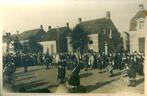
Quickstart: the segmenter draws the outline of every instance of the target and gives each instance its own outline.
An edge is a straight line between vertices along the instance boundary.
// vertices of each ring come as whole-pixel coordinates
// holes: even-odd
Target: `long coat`
[[[46,54],[45,57],[45,62],[48,66],[51,62],[52,64],[52,57],[48,54]]]
[[[130,78],[135,78],[136,76],[136,70],[132,67],[130,67],[127,71],[129,79]]]
[[[68,85],[76,86],[80,86],[80,78],[79,74],[80,70],[80,66],[79,65],[75,65],[75,67],[73,68],[71,76],[68,83],[70,84]]]
[[[64,80],[65,79],[66,71],[64,62],[59,62],[58,71],[58,79],[60,79]]]

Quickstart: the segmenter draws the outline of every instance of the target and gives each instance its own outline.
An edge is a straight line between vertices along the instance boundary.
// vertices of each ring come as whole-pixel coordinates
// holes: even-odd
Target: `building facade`
[[[122,46],[121,41],[120,34],[115,26],[112,21],[110,17],[110,12],[108,12],[110,11],[106,12],[106,17],[102,18],[99,18],[94,20],[82,21],[82,19],[79,19],[79,24],[77,24],[75,28],[73,30],[72,35],[74,36],[76,34],[80,34],[80,32],[80,31],[84,33],[88,35],[89,40],[89,44],[88,42],[87,45],[88,49],[90,49],[96,52],[108,54],[108,53],[112,53],[121,52],[121,48]],[[75,30],[76,30],[79,29],[81,30],[78,32],[74,31]],[[73,37],[72,39],[74,39]],[[74,43],[74,40],[73,41]]]
[[[144,53],[145,49],[145,33],[144,29],[145,17],[145,10],[142,3],[141,5],[140,3],[139,8],[139,10],[138,11],[132,19],[131,18],[129,31],[130,39],[130,50],[131,54],[133,52],[137,52]]]
[[[44,53],[47,52],[48,49],[49,53],[61,53],[68,52],[68,42],[67,37],[68,35],[71,31],[68,24],[67,23],[65,27],[51,28],[51,26],[49,26],[49,28],[47,32],[41,36],[40,40],[38,41],[43,47],[43,51]]]
[[[50,53],[57,53],[57,48],[56,41],[42,41],[37,43],[41,44],[43,47],[43,53],[46,53],[48,49],[49,54]]]
[[[70,30],[69,25],[67,22],[66,26],[62,27],[55,28],[51,28],[51,26],[49,26],[49,28],[47,32],[45,32],[42,25],[41,24],[40,28],[29,30],[28,30],[16,35],[17,34],[8,36],[3,36],[3,51],[4,55],[6,53],[14,52],[13,48],[10,48],[14,46],[10,43],[15,40],[16,36],[19,41],[19,43],[23,45],[22,47],[27,48],[28,52],[32,52],[30,50],[36,47],[35,46],[35,45],[30,48],[24,46],[29,46],[30,42],[32,43],[33,42],[38,45],[42,47],[42,49],[41,47],[43,53],[46,53],[48,51],[50,53],[60,53],[67,52],[68,50],[68,42],[67,38],[68,34],[72,33],[71,32],[71,28]],[[9,52],[8,51],[9,49]]]

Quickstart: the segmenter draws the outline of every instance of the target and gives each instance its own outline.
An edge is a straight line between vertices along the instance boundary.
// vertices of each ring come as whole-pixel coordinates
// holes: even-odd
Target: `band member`
[[[28,66],[30,62],[29,61],[29,55],[28,54],[24,54],[23,58],[21,59],[24,59],[24,63],[23,61],[24,67],[24,72],[27,72],[28,71],[27,66]]]
[[[106,66],[107,66],[109,61],[107,55],[106,56],[104,52],[102,55],[102,72],[106,72]]]
[[[132,86],[135,85],[135,80],[136,82],[135,78],[136,80],[136,72],[134,68],[131,64],[125,64],[126,66],[124,72],[125,74],[126,72],[128,73],[123,75],[126,76],[127,80],[127,84],[128,86]]]
[[[58,82],[63,83],[65,81],[66,69],[65,63],[62,58],[60,62],[59,60],[58,67],[58,75],[57,80],[61,80]]]
[[[124,64],[124,69],[122,70],[122,74],[123,80],[128,82],[128,73],[129,65],[128,67],[127,63]]]
[[[99,67],[98,68],[100,69],[99,73],[102,73],[102,70],[104,65],[102,56],[99,54],[98,59],[98,65]]]
[[[93,57],[94,55],[94,62],[93,66],[94,70],[96,68],[98,68],[98,53],[94,53]]]
[[[78,61],[75,54],[73,53],[72,52],[71,59],[71,71],[73,69],[76,63],[78,63]]]
[[[80,86],[80,78],[79,74],[80,72],[80,68],[79,64],[76,63],[75,62],[74,67],[71,74],[68,84],[69,84],[69,87],[71,90],[76,88]]]
[[[43,62],[43,57],[42,53],[38,53],[37,56],[37,64],[40,64],[40,66]]]
[[[29,56],[29,61],[30,65],[34,65],[33,58],[34,58],[32,53],[30,53]]]
[[[136,70],[138,75],[143,75],[144,74],[143,69],[143,63],[144,59],[141,55],[137,55],[136,58]]]
[[[85,71],[89,70],[88,69],[88,64],[89,58],[88,53],[86,53],[83,58],[85,58],[85,62],[84,66],[85,64],[84,68],[85,66]]]
[[[81,69],[85,68],[84,67],[84,61],[81,59],[83,58],[79,59],[79,63],[78,63]]]
[[[107,66],[107,71],[108,71],[110,75],[108,76],[112,77],[113,75],[113,70],[114,64],[113,57],[111,55],[109,58],[109,62]]]
[[[126,63],[127,63],[127,56],[128,55],[124,54],[122,56],[122,70],[124,68]]]
[[[89,58],[89,59],[88,63],[91,69],[92,69],[92,68],[94,64],[94,57],[92,53]]]
[[[7,62],[9,63],[4,67],[3,72],[7,77],[8,82],[10,83],[14,83],[14,80],[12,74],[13,76],[14,70],[14,62],[12,60],[11,62]]]
[[[47,70],[50,66],[51,68],[52,59],[48,52],[45,54],[45,60],[46,68]]]
[[[122,68],[121,63],[122,65],[121,59],[122,61],[121,55],[122,54],[119,53],[115,54],[114,59],[114,63],[115,67],[114,65],[115,69],[122,69],[121,66]]]

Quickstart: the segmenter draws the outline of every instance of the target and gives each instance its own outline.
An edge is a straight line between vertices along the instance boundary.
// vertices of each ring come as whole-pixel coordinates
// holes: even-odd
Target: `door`
[[[145,38],[139,38],[139,51],[140,53],[144,53],[145,49]]]

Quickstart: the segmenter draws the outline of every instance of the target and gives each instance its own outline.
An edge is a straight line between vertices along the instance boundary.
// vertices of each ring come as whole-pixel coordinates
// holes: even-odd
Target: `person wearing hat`
[[[124,81],[127,81],[128,84],[128,70],[129,68],[127,62],[126,64],[125,62],[124,67],[122,71],[122,76]]]
[[[46,68],[47,70],[50,66],[51,68],[52,59],[48,52],[45,54],[45,60]]]
[[[80,85],[80,75],[79,77],[80,70],[80,66],[76,61],[72,70],[70,78],[68,82],[69,88],[71,90],[73,90],[79,87]]]
[[[107,66],[107,70],[110,75],[108,76],[112,77],[113,75],[113,73],[114,61],[112,56],[109,57],[109,62]]]
[[[14,71],[13,66],[13,62],[8,62],[8,63],[5,67],[3,71],[5,75],[6,74],[8,82],[9,83],[14,83],[13,75]]]
[[[60,59],[58,65],[58,72],[57,81],[58,79],[60,83],[63,83],[65,81],[66,69],[65,63],[63,59]]]
[[[88,63],[91,69],[92,69],[92,68],[94,64],[94,57],[92,53],[89,58]]]
[[[28,70],[28,66],[30,62],[29,61],[29,54],[27,53],[28,54],[24,54],[24,59],[23,57],[24,61],[23,65],[24,63],[24,72],[27,72]]]
[[[135,85],[135,80],[136,82],[135,78],[136,80],[136,72],[134,68],[131,64],[127,64],[126,62],[125,67],[123,70],[123,77],[127,79],[127,84],[128,86],[132,86]]]

